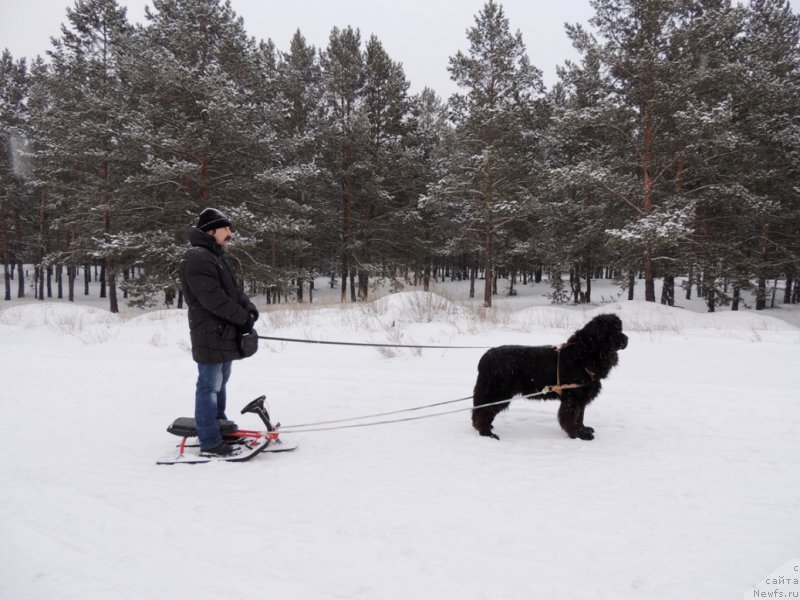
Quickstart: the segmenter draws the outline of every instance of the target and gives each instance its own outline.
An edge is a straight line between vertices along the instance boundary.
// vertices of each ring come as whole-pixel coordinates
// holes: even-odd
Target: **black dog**
[[[557,417],[562,428],[571,438],[594,439],[594,429],[583,424],[585,407],[601,392],[601,382],[618,362],[617,351],[626,348],[629,339],[622,331],[622,321],[614,314],[603,314],[594,318],[581,329],[575,332],[563,346],[500,346],[488,350],[479,361],[478,376],[474,390],[473,402],[475,407],[510,399],[516,395],[535,394],[552,385],[545,394],[535,398],[562,400]],[[506,402],[472,410],[472,423],[481,435],[500,439],[492,430],[495,416],[510,405]]]

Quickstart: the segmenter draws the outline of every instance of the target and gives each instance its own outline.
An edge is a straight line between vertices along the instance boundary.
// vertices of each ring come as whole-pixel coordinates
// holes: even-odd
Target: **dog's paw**
[[[496,434],[490,431],[486,432],[479,432],[481,436],[485,437],[489,437],[494,439],[496,440],[500,440],[499,436]]]
[[[581,429],[570,433],[569,434],[570,438],[575,439],[579,439],[588,441],[594,439],[594,430],[589,427],[585,427]]]

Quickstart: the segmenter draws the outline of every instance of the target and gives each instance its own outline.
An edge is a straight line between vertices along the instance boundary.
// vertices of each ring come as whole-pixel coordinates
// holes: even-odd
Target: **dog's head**
[[[622,331],[622,323],[619,317],[613,314],[603,314],[595,317],[580,330],[575,335],[579,337],[586,343],[595,348],[604,350],[607,352],[615,352],[626,348],[628,343],[628,338]]]

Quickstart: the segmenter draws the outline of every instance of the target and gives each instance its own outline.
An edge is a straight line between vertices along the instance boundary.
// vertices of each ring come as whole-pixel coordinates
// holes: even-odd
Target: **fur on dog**
[[[491,348],[483,355],[478,364],[478,375],[474,390],[473,403],[475,407],[542,391],[544,387],[560,384],[566,387],[559,392],[549,392],[536,399],[560,399],[561,403],[558,412],[558,421],[569,437],[590,440],[594,438],[594,429],[583,424],[585,408],[601,392],[601,382],[618,363],[618,351],[627,347],[628,337],[623,333],[621,320],[615,314],[603,314],[593,318],[584,327],[577,331],[561,347],[508,345]],[[493,431],[493,420],[498,413],[508,408],[509,402],[472,410],[472,424],[481,435],[500,439]],[[576,384],[581,387],[569,387]]]

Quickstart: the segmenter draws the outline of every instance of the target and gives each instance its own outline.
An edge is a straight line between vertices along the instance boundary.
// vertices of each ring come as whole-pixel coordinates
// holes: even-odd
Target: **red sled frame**
[[[241,414],[254,413],[258,415],[264,423],[267,431],[255,430],[237,429],[236,431],[228,432],[222,434],[223,439],[227,441],[234,441],[241,440],[246,446],[250,447],[246,440],[256,440],[267,439],[267,444],[276,443],[280,443],[278,428],[281,424],[272,425],[268,412],[264,406],[266,396],[262,395],[249,403],[241,410]],[[184,435],[179,446],[179,455],[184,457],[187,440],[194,435]]]

